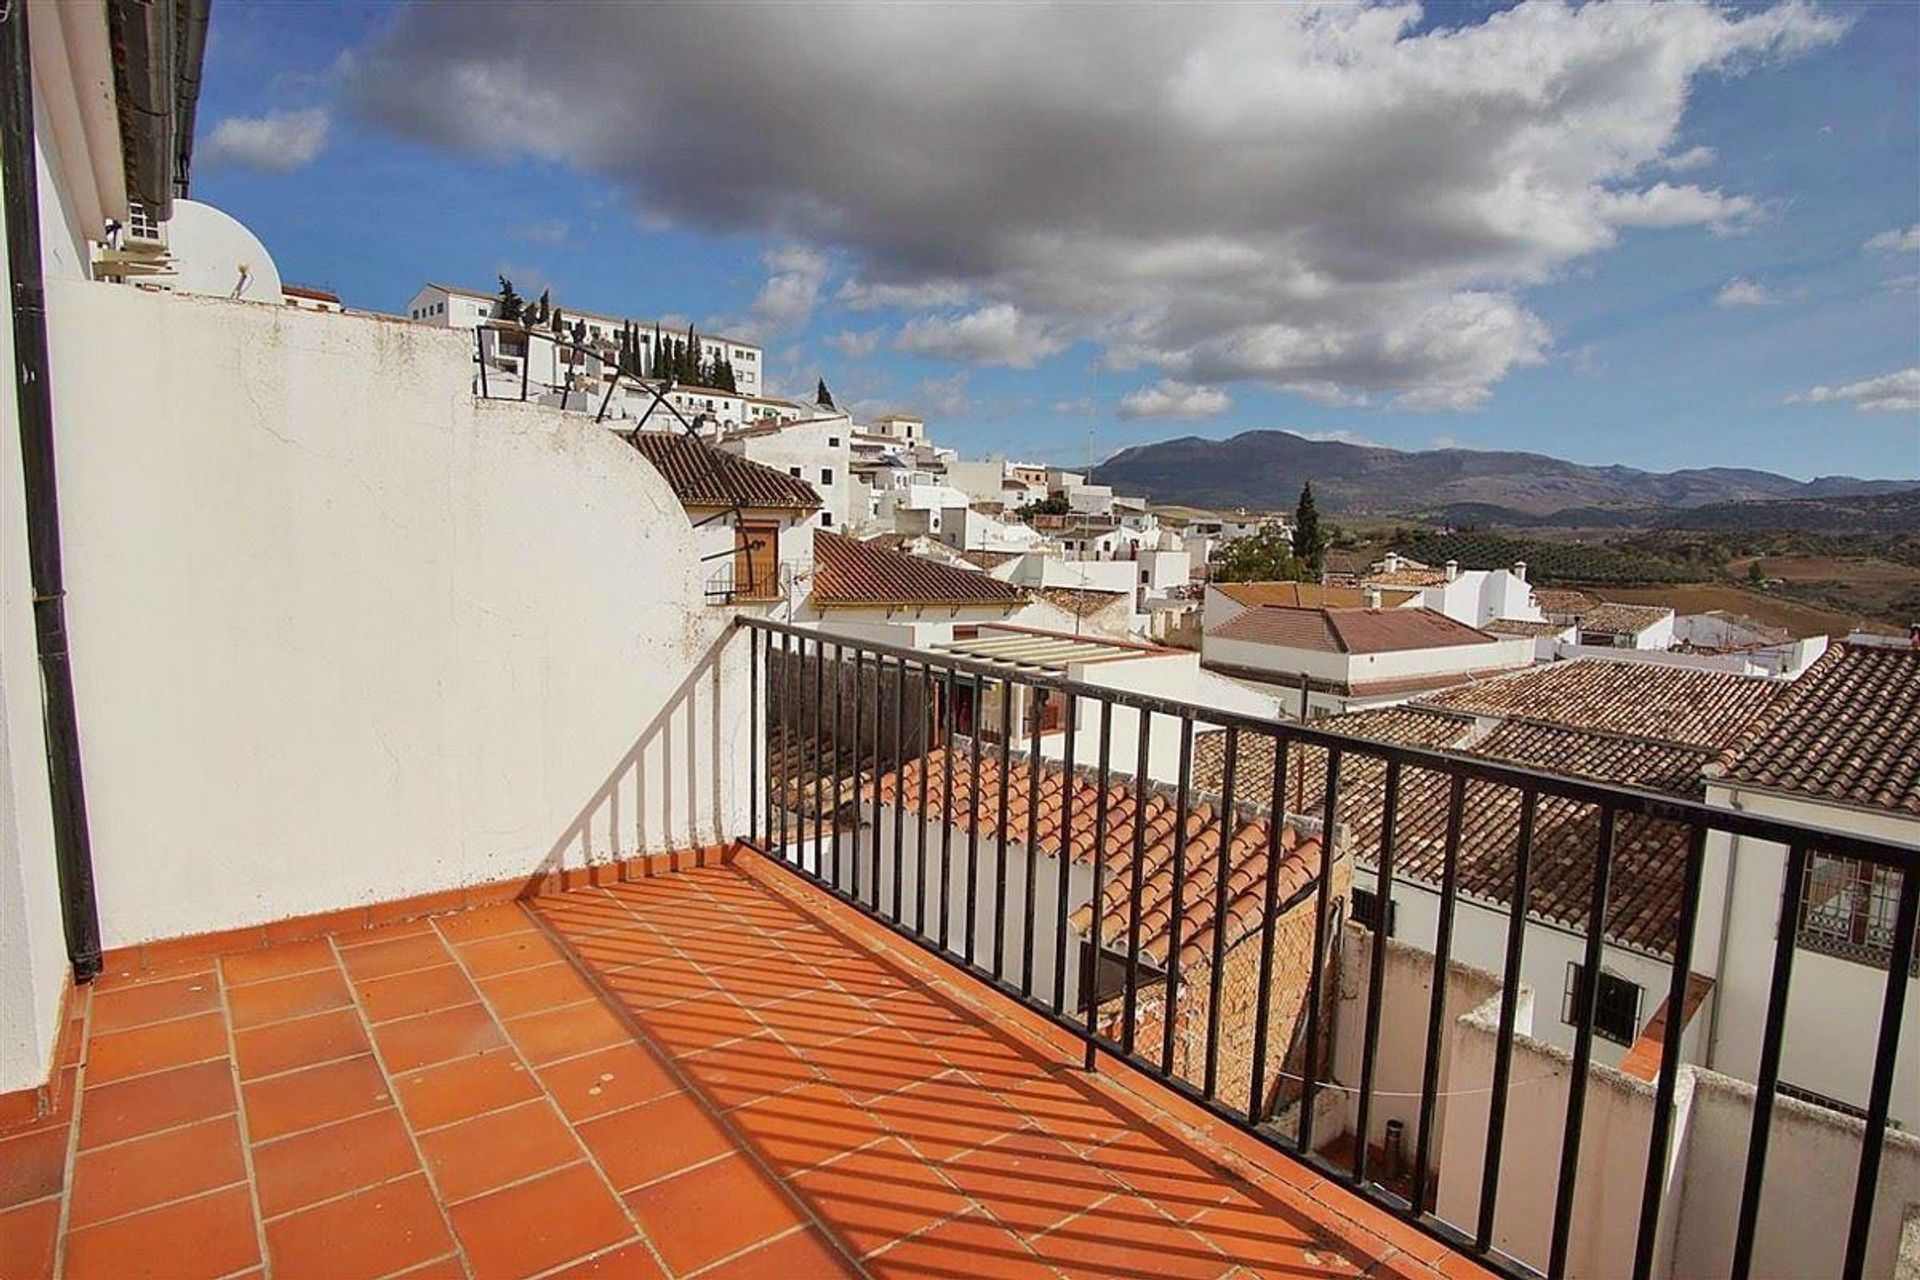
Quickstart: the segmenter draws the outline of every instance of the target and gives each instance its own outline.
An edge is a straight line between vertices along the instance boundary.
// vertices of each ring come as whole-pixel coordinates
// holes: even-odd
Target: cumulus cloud
[[[1743,277],[1732,278],[1719,290],[1714,299],[1715,305],[1721,307],[1753,307],[1770,305],[1778,300],[1775,295],[1758,283]]]
[[[234,116],[221,120],[197,150],[197,157],[209,165],[227,165],[267,172],[291,172],[314,161],[325,147],[331,124],[330,112],[323,107],[303,110],[274,112],[252,117]]]
[[[879,329],[861,331],[844,330],[826,339],[827,345],[852,359],[863,359],[874,354],[885,332]]]
[[[811,316],[828,273],[828,261],[823,253],[803,246],[789,245],[772,250],[763,255],[763,261],[770,274],[752,302],[752,311],[762,334],[802,324]]]
[[[1805,404],[1840,403],[1851,404],[1857,411],[1871,413],[1920,413],[1920,365],[1890,373],[1838,386],[1818,386],[1788,397],[1788,403]]]
[[[1863,248],[1868,251],[1879,252],[1901,252],[1920,251],[1920,223],[1903,229],[1893,229],[1876,234],[1864,243]]]
[[[1717,154],[1712,147],[1700,145],[1666,157],[1658,161],[1658,167],[1671,172],[1687,172],[1709,166],[1717,160]]]
[[[1090,28],[1081,7],[928,6],[580,8],[556,25],[535,6],[426,4],[408,8],[349,60],[344,92],[366,117],[405,136],[482,155],[560,162],[616,183],[642,216],[818,247],[847,266],[842,305],[903,310],[902,349],[981,363],[1027,364],[1078,340],[1096,344],[1108,365],[1210,387],[1245,381],[1418,406],[1473,407],[1515,368],[1545,359],[1552,337],[1523,294],[1638,228],[1740,230],[1762,212],[1751,195],[1646,175],[1700,168],[1700,148],[1676,151],[1689,99],[1703,77],[1748,72],[1839,38],[1844,20],[1792,0],[1768,8],[1531,0],[1472,23],[1423,31],[1416,4],[1114,8]]]
[[[1164,379],[1152,386],[1140,388],[1123,396],[1118,405],[1117,416],[1122,419],[1195,420],[1219,416],[1231,407],[1230,397],[1218,388],[1193,385],[1170,379]]]
[[[895,337],[891,348],[901,352],[937,356],[981,364],[1028,368],[1063,348],[1066,343],[1045,331],[1040,324],[1011,304],[997,303],[956,315],[926,315],[909,320]]]

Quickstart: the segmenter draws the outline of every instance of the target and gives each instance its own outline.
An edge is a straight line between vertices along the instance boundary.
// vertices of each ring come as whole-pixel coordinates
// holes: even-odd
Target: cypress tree
[[[836,406],[823,377],[817,381],[816,405],[833,410]]]
[[[1324,554],[1327,548],[1327,534],[1321,529],[1310,481],[1303,485],[1296,510],[1293,543],[1294,555],[1317,576],[1323,571]]]
[[[498,318],[510,322],[519,322],[522,318],[525,307],[525,302],[514,289],[509,279],[501,274],[498,278],[500,287],[496,302]]]

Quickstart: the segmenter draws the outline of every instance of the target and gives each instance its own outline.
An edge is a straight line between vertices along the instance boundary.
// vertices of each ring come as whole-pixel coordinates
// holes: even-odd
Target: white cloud
[[[1864,242],[1863,248],[1868,251],[1883,252],[1901,252],[1920,251],[1920,224],[1915,224],[1904,229],[1894,229],[1878,233]]]
[[[1155,385],[1137,389],[1123,396],[1118,405],[1117,416],[1122,419],[1193,420],[1215,417],[1227,411],[1233,403],[1226,393],[1214,387],[1192,385],[1171,379],[1163,379]]]
[[[1011,304],[999,303],[955,316],[929,315],[910,319],[896,336],[891,346],[896,351],[941,357],[980,364],[1028,368],[1065,347],[1064,341],[1044,331],[1040,324]]]
[[[1658,167],[1670,172],[1688,172],[1709,166],[1717,160],[1717,154],[1712,147],[1700,145],[1666,157],[1656,162]]]
[[[811,316],[828,273],[828,261],[823,253],[803,246],[789,245],[768,251],[762,258],[770,274],[751,304],[760,335],[802,324]]]
[[[1241,380],[1406,406],[1473,407],[1516,368],[1545,359],[1552,336],[1523,295],[1610,250],[1628,227],[1739,231],[1763,212],[1752,195],[1669,179],[1708,162],[1701,148],[1678,149],[1690,100],[1704,78],[1751,71],[1839,38],[1846,20],[1794,0],[1770,7],[1530,0],[1475,20],[1423,31],[1417,4],[1103,8],[1094,39],[1076,6],[585,7],[557,25],[526,5],[408,7],[351,61],[344,91],[367,117],[407,136],[497,159],[528,156],[610,179],[647,213],[710,231],[763,235],[832,252],[850,276],[835,297],[848,308],[905,310],[901,349],[1021,367],[1075,340],[1095,344],[1105,365],[1218,388]]]
[[[275,112],[253,117],[235,116],[222,119],[196,151],[199,158],[209,165],[228,165],[268,172],[290,172],[313,162],[324,148],[331,127],[331,115],[325,107],[302,110]]]
[[[1744,277],[1735,277],[1727,282],[1715,295],[1714,304],[1720,307],[1755,307],[1771,305],[1780,299],[1760,284]]]
[[[863,359],[872,355],[879,345],[884,331],[879,329],[861,331],[844,330],[826,339],[827,345],[851,359]]]
[[[1817,386],[1807,391],[1789,396],[1786,402],[1798,404],[1847,403],[1860,412],[1885,413],[1920,413],[1920,365],[1886,374],[1835,387]]]
[[[968,392],[966,371],[960,371],[944,377],[923,379],[916,385],[913,401],[917,411],[932,417],[954,418],[967,414],[971,408]]]
[[[514,238],[537,244],[548,245],[560,245],[566,242],[570,233],[570,225],[565,219],[549,219],[532,223],[515,226],[509,232]]]

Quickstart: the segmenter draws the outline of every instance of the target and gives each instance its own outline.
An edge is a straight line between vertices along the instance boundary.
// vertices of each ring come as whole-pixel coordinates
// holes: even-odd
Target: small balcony
[[[1474,1275],[1448,1248],[1305,1169],[1264,1159],[1261,1147],[1151,1084],[1082,1070],[1078,1043],[753,852],[716,852],[610,870],[603,883],[485,908],[207,959],[151,954],[145,971],[106,974],[76,1007],[58,1113],[0,1143],[0,1271],[10,1278],[253,1275],[304,1276],[915,1276],[1293,1277]]]

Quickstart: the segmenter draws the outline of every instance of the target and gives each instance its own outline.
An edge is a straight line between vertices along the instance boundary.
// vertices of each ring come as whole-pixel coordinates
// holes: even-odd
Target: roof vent
[[[1446,581],[1450,583],[1457,580],[1459,571],[1459,566],[1457,560],[1449,560],[1444,563],[1445,575]]]
[[[1511,572],[1513,576],[1523,583],[1527,581],[1527,570],[1528,568],[1526,560],[1518,560],[1514,562]]]
[[[1381,592],[1375,587],[1366,587],[1364,594],[1365,607],[1371,610],[1377,610],[1381,608],[1382,604]]]
[[[1398,573],[1401,567],[1401,559],[1397,552],[1389,552],[1386,555],[1383,562],[1383,571],[1389,574]]]

